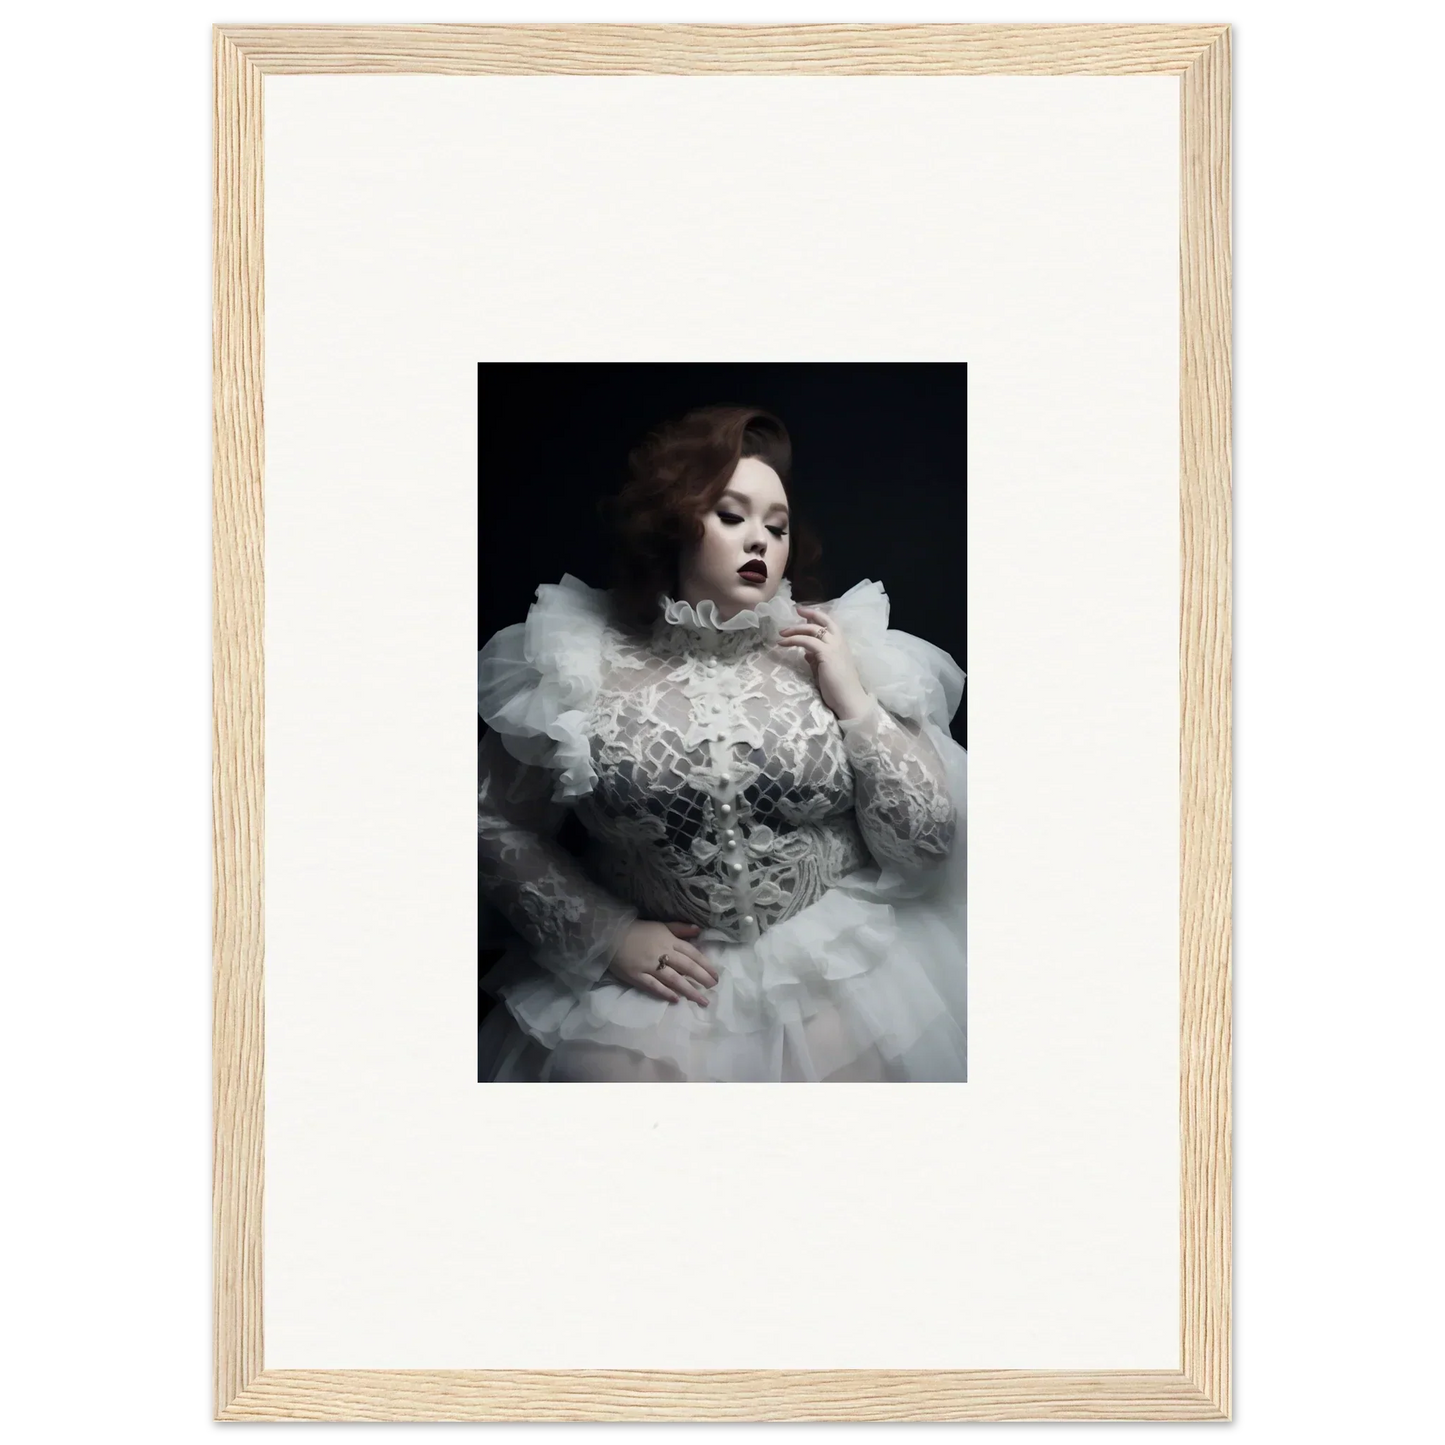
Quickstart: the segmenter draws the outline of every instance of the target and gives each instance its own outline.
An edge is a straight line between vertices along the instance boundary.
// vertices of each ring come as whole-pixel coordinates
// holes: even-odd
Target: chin
[[[771,599],[778,591],[779,580],[771,577],[767,582],[760,586],[734,580],[728,590],[729,595],[746,606],[752,606]]]

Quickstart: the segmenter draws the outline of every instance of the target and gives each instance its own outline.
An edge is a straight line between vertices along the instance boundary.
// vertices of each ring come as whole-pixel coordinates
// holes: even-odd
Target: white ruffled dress
[[[484,937],[499,927],[507,947],[480,983],[500,1001],[479,1027],[479,1078],[488,1081],[961,1081],[966,1078],[966,755],[947,730],[962,697],[963,675],[947,652],[888,625],[888,599],[880,583],[865,580],[822,607],[840,623],[874,706],[862,717],[840,722],[823,702],[802,652],[778,642],[779,629],[801,621],[786,579],[773,598],[723,621],[710,600],[696,607],[664,596],[654,627],[643,635],[614,622],[609,594],[570,575],[540,587],[526,621],[499,630],[479,653],[479,711],[488,728],[479,745],[479,865]],[[685,998],[671,1003],[622,983],[606,970],[615,946],[635,919],[700,924],[692,938],[720,975],[706,1008]],[[580,858],[559,847],[555,835],[570,808],[589,840]]]

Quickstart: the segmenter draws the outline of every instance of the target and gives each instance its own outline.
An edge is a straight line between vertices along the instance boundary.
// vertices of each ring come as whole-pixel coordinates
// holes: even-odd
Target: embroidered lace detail
[[[863,834],[874,857],[880,862],[907,869],[947,858],[957,830],[955,812],[944,786],[936,750],[918,735],[917,724],[901,722],[876,703],[866,716],[844,723],[845,747],[857,780],[857,810]]]
[[[538,963],[582,987],[601,977],[625,929],[638,917],[637,912],[587,878],[553,838],[566,809],[550,800],[551,780],[545,769],[520,763],[505,750],[497,733],[487,732],[479,743],[478,832],[479,873],[487,895],[527,940]]]

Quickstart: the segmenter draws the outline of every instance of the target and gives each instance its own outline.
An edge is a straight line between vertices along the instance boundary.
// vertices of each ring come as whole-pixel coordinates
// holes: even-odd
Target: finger
[[[701,950],[690,944],[683,944],[675,947],[671,952],[672,956],[680,955],[701,970],[710,977],[711,983],[715,984],[718,980],[718,974],[713,964]]]
[[[675,966],[669,963],[665,969],[667,985],[688,998],[706,1007],[708,1000],[702,989]]]
[[[669,951],[668,957],[669,965],[681,975],[695,979],[709,987],[718,981],[715,971],[700,952],[689,945],[674,945]]]
[[[636,981],[636,986],[669,1002],[677,1002],[677,994],[659,979],[656,974],[644,973],[639,975]]]
[[[671,965],[679,974],[696,982],[705,987],[710,987],[718,982],[711,968],[691,956],[681,955],[675,950],[670,959]]]
[[[669,922],[665,925],[676,937],[683,938],[690,934],[701,932],[699,924],[676,921]]]
[[[812,622],[825,627],[832,625],[833,619],[829,614],[816,607],[804,605],[796,609]]]
[[[782,645],[796,647],[805,652],[818,655],[824,644],[822,639],[809,635],[804,635],[795,637],[779,637]]]

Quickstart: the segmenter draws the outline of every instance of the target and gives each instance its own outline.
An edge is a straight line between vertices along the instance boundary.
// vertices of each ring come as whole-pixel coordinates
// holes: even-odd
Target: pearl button
[[[730,816],[732,812],[732,806],[725,802],[720,805],[719,810],[720,814],[725,818]]]
[[[743,864],[739,862],[735,862],[730,865],[731,870],[734,875],[740,875],[743,871]]]
[[[750,927],[754,924],[755,920],[752,915],[746,915],[741,920],[744,925]]]

